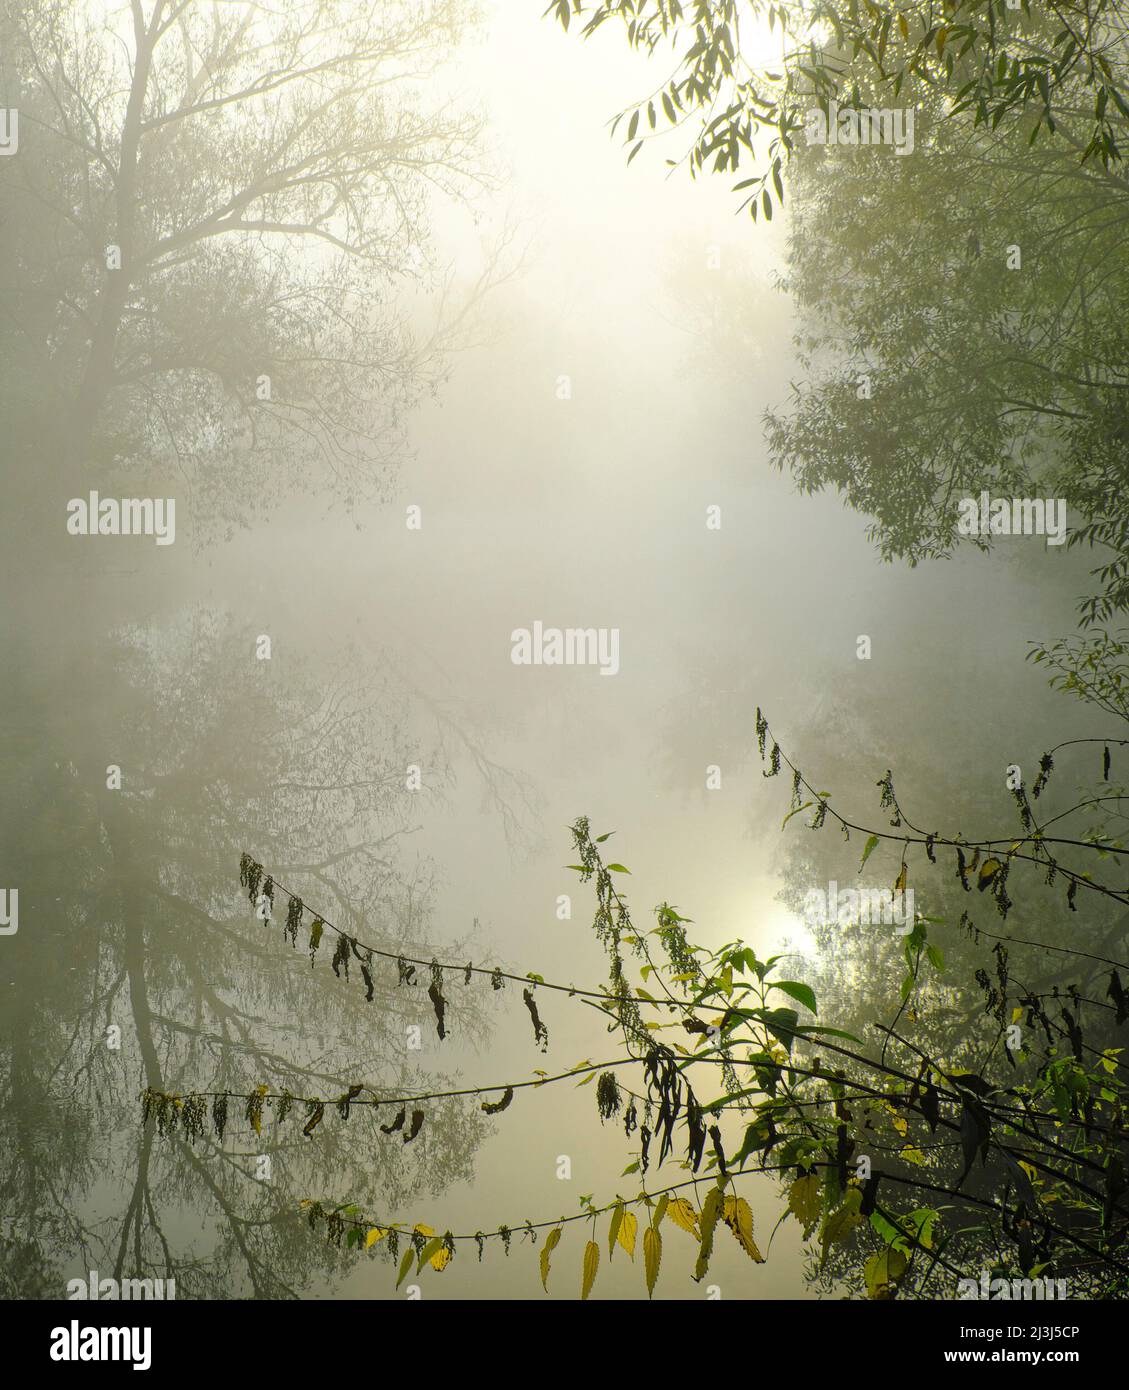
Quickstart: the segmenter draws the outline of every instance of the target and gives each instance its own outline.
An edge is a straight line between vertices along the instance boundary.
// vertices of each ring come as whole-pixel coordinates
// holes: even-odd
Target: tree
[[[791,191],[788,289],[802,317],[794,344],[806,379],[794,385],[791,402],[766,418],[772,460],[809,493],[832,487],[866,517],[882,556],[917,563],[990,538],[961,536],[959,502],[989,494],[1062,497],[1072,512],[1069,544],[1100,550],[1096,587],[1080,604],[1083,623],[1106,623],[1129,602],[1129,525],[1123,505],[1127,437],[1122,223],[1129,186],[1117,141],[1125,123],[1126,53],[1122,12],[1114,5],[1024,7],[959,0],[940,7],[699,5],[686,16],[677,3],[597,5],[584,28],[591,35],[613,16],[627,23],[629,43],[657,54],[669,37],[681,64],[661,106],[682,118],[703,113],[691,169],[737,170],[759,128],[774,127],[770,171],[738,184],[768,216],[786,164]],[[807,112],[836,98],[867,109],[900,103],[916,110],[915,153],[810,145],[796,136]],[[822,26],[807,49],[785,42],[783,70],[773,77],[741,55],[740,31],[764,16],[794,36],[811,20]],[[628,138],[664,128],[653,101],[629,118]],[[726,322],[747,318],[759,290],[738,288]],[[722,376],[756,364],[718,361]]]
[[[695,135],[684,157],[691,173],[735,174],[754,154],[757,135],[769,132],[767,157],[758,173],[735,184],[752,216],[772,216],[773,199],[784,200],[782,170],[799,146],[798,136],[811,105],[849,98],[859,106],[859,83],[875,87],[887,105],[922,87],[947,100],[946,116],[956,118],[971,112],[975,123],[994,129],[1004,121],[1030,126],[1030,141],[1042,130],[1119,179],[1129,100],[1129,71],[1125,51],[1126,13],[1122,0],[1052,0],[1013,7],[1003,0],[915,0],[899,5],[857,0],[702,0],[686,5],[678,0],[552,0],[547,10],[567,32],[573,19],[586,39],[610,21],[620,21],[628,45],[661,63],[671,49],[669,74],[650,97],[616,117],[613,134],[625,117],[629,163],[648,139],[687,126]],[[766,25],[782,35],[779,58],[759,59],[755,37]]]
[[[922,559],[949,554],[962,543],[988,548],[992,538],[961,536],[959,500],[986,491],[996,496],[1062,497],[1071,509],[1070,545],[1101,545],[1109,558],[1094,572],[1099,585],[1081,609],[1087,622],[1105,620],[1125,605],[1129,538],[1119,501],[1125,481],[1124,295],[1120,229],[1127,191],[1114,180],[1086,175],[1060,151],[1025,152],[1021,140],[939,125],[925,135],[920,159],[851,159],[852,151],[805,151],[797,161],[787,283],[802,317],[796,341],[806,379],[794,386],[790,405],[767,416],[769,448],[776,466],[789,469],[805,492],[834,486],[852,506],[873,519],[872,533],[884,558]]]
[[[399,296],[402,287],[435,282],[428,244],[428,213],[434,197],[463,197],[480,179],[475,152],[478,121],[425,94],[461,28],[463,10],[449,0],[343,7],[330,0],[296,0],[281,7],[186,0],[134,0],[118,9],[37,2],[7,6],[0,22],[0,49],[20,113],[21,149],[0,171],[7,210],[4,299],[12,355],[24,361],[12,385],[39,384],[28,401],[12,403],[44,461],[78,490],[159,475],[190,490],[196,526],[229,534],[289,482],[319,477],[347,504],[374,493],[396,453],[403,410],[437,377],[459,315],[416,340]]]

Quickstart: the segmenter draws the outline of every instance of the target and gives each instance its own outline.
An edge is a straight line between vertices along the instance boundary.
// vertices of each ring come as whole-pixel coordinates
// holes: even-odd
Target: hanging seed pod
[[[410,985],[414,984],[415,967],[400,956],[397,962],[398,968],[398,985]]]
[[[480,1109],[487,1114],[496,1114],[505,1111],[511,1103],[514,1093],[514,1087],[508,1086],[498,1102],[482,1102]]]
[[[247,1097],[245,1115],[255,1134],[260,1136],[262,1119],[264,1097],[266,1086],[261,1086]]]
[[[401,1108],[396,1117],[390,1125],[381,1125],[380,1128],[383,1133],[387,1135],[397,1132],[402,1129],[406,1119],[406,1108]]]
[[[431,963],[431,983],[428,990],[428,995],[431,1001],[435,1012],[438,1036],[441,1041],[446,1037],[445,1021],[446,1002],[442,992],[442,969],[434,959]]]
[[[212,1115],[213,1129],[218,1140],[222,1143],[227,1121],[228,1098],[226,1094],[222,1094],[213,1098]]]
[[[296,939],[301,922],[304,904],[300,898],[290,898],[288,905],[286,923],[284,929],[284,936],[290,939],[292,947],[296,947]]]
[[[319,916],[312,924],[309,942],[309,954],[312,966],[314,957],[319,948],[324,929],[324,923]]]
[[[597,1082],[597,1101],[598,1111],[602,1120],[610,1119],[619,1112],[621,1105],[621,1094],[614,1072],[608,1071],[600,1075]]]
[[[190,1140],[203,1135],[207,1112],[207,1106],[205,1097],[197,1094],[187,1098],[184,1105],[183,1116],[183,1129]]]
[[[505,981],[500,968],[496,966],[491,977],[492,988],[496,991],[503,989],[505,985]]]
[[[535,1042],[539,1044],[542,1052],[547,1051],[548,1040],[549,1036],[547,1028],[540,1018],[532,991],[526,987],[523,991],[523,998],[530,1014],[534,1029]]]
[[[349,1118],[351,1102],[358,1096],[363,1089],[363,1085],[359,1084],[353,1084],[345,1094],[338,1099],[336,1106],[341,1117],[346,1120]]]
[[[1039,772],[1032,790],[1033,798],[1038,799],[1046,785],[1050,775],[1054,768],[1053,756],[1049,753],[1045,753],[1040,757]]]
[[[343,934],[338,934],[335,951],[331,962],[334,973],[339,979],[341,975],[341,967],[344,966],[345,978],[348,979],[348,965],[350,956],[349,939]]]
[[[262,866],[245,854],[241,862],[240,882],[247,890],[248,899],[252,903],[256,903],[262,881],[263,871]]]

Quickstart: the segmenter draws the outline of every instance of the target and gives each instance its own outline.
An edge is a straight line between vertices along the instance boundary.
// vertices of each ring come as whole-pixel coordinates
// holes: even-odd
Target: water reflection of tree
[[[106,650],[71,653],[65,688],[83,700],[60,702],[57,669],[32,657],[6,666],[9,724],[5,840],[21,893],[21,930],[4,942],[4,1204],[10,1223],[12,1293],[61,1292],[66,1258],[108,1274],[175,1276],[183,1296],[293,1294],[337,1258],[297,1220],[297,1199],[333,1187],[383,1208],[469,1176],[484,1119],[477,1109],[451,1100],[410,1145],[378,1133],[372,1110],[327,1120],[315,1149],[296,1126],[257,1134],[234,1106],[225,1139],[176,1137],[154,1150],[152,1130],[137,1125],[139,1088],[251,1091],[258,1085],[335,1094],[357,1079],[400,1093],[444,1082],[424,989],[396,987],[394,971],[377,972],[374,1002],[283,941],[281,921],[257,923],[236,896],[239,853],[250,845],[337,919],[390,948],[411,940],[425,954],[433,884],[430,866],[409,850],[422,796],[439,794],[445,774],[390,678],[343,662],[337,671],[292,669],[252,659],[252,640],[215,615],[196,614],[172,630],[130,630]],[[452,1067],[461,1042],[483,1037],[482,994],[469,988],[459,998],[456,1037],[444,1044]],[[407,763],[426,765],[431,794],[404,790]],[[406,1051],[406,1025],[422,1024],[425,1052]],[[256,1154],[272,1159],[271,1181],[255,1180]],[[123,790],[105,788],[110,763],[122,766]],[[107,1025],[122,1029],[121,1051],[107,1047]]]

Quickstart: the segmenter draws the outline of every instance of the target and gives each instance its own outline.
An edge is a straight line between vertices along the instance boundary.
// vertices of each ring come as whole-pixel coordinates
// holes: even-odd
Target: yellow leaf
[[[896,1285],[904,1274],[908,1263],[906,1255],[902,1251],[890,1248],[869,1257],[864,1266],[864,1272],[869,1298],[878,1300],[889,1299],[893,1295]]]
[[[936,41],[937,51],[940,56],[943,52],[948,32],[947,28],[943,27],[937,30]]]
[[[662,1240],[660,1232],[653,1227],[649,1226],[644,1230],[643,1245],[645,1272],[648,1293],[648,1297],[652,1296],[656,1284],[661,1262]]]
[[[546,1239],[540,1255],[540,1270],[543,1287],[547,1293],[547,1282],[550,1266],[550,1257],[553,1250],[561,1238],[561,1228],[557,1227],[550,1232]]]
[[[421,1223],[417,1223],[413,1228],[416,1233],[427,1236],[434,1236],[435,1233],[433,1228]]]
[[[443,1269],[449,1261],[450,1252],[445,1249],[442,1237],[433,1237],[421,1249],[417,1266],[417,1273],[421,1270],[424,1263],[428,1263],[437,1270]]]
[[[907,881],[907,865],[903,863],[894,885],[893,892],[902,892],[906,889]]]
[[[886,1103],[885,1108],[890,1116],[892,1125],[896,1132],[903,1138],[907,1137],[908,1131],[908,1123],[905,1119],[893,1105]]]
[[[822,1248],[821,1267],[825,1263],[832,1243],[846,1241],[851,1233],[863,1220],[859,1210],[863,1193],[859,1187],[852,1187],[848,1191],[842,1205],[825,1219],[822,1236]]]
[[[908,24],[904,14],[899,14],[898,19],[899,28],[904,39],[908,40],[909,32]]]
[[[599,1247],[596,1242],[590,1240],[586,1246],[583,1261],[581,1299],[587,1300],[595,1281],[598,1269],[600,1256]]]
[[[667,1208],[667,1213],[675,1225],[694,1236],[698,1237],[697,1218],[697,1213],[692,1203],[684,1198],[672,1199]]]
[[[625,1211],[617,1235],[617,1242],[633,1260],[635,1250],[638,1222],[637,1216],[633,1213]]]
[[[995,858],[987,858],[981,866],[979,871],[978,880],[979,885],[985,885],[991,881],[999,871],[1001,867],[1000,861]]]
[[[370,1248],[380,1240],[384,1238],[387,1233],[384,1229],[374,1227],[367,1232],[365,1244],[366,1249]]]
[[[804,1238],[808,1238],[818,1223],[822,1207],[822,1186],[819,1176],[814,1173],[798,1179],[793,1183],[789,1191],[789,1208],[802,1226]]]
[[[764,1259],[753,1239],[753,1217],[748,1203],[745,1199],[727,1196],[724,1203],[723,1218],[746,1253],[757,1263],[763,1263]]]

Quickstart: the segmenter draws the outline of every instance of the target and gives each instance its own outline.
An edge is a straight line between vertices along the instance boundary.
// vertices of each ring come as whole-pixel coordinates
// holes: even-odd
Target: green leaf
[[[658,1276],[661,1263],[662,1239],[660,1232],[653,1226],[648,1226],[644,1232],[643,1243],[645,1274],[649,1299],[653,1294]]]
[[[869,857],[873,851],[879,844],[879,836],[872,834],[868,839],[864,848],[859,868],[860,873],[865,866]]]
[[[707,1271],[710,1258],[712,1254],[714,1232],[722,1207],[723,1193],[721,1188],[714,1186],[708,1193],[702,1208],[700,1221],[701,1237],[699,1253],[693,1277],[697,1283],[702,1279]]]
[[[619,1232],[620,1226],[623,1220],[625,1209],[624,1204],[621,1200],[616,1205],[613,1211],[609,1227],[608,1243],[609,1249],[609,1260],[613,1256],[614,1248]]]
[[[630,874],[630,870],[621,864],[617,863],[609,863],[606,867],[611,872],[616,872]]]
[[[816,997],[810,986],[801,982],[793,981],[777,981],[770,986],[771,989],[778,989],[785,993],[802,1004],[814,1014],[818,1012]]]

